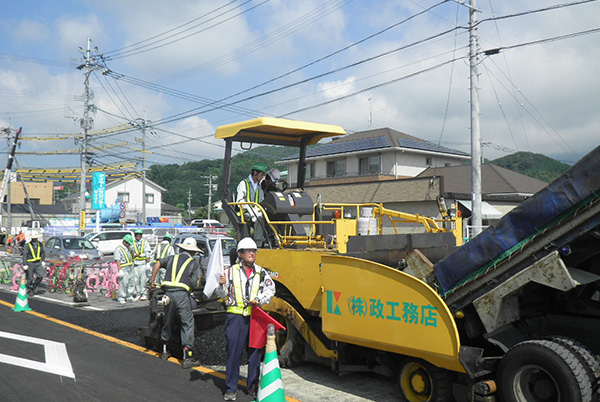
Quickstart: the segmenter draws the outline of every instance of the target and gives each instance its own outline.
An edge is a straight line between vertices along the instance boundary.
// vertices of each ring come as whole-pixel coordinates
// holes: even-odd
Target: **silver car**
[[[95,247],[90,241],[82,237],[72,236],[55,236],[48,239],[45,244],[45,252],[47,260],[63,260],[76,259],[96,261],[101,260],[103,256],[102,252]]]

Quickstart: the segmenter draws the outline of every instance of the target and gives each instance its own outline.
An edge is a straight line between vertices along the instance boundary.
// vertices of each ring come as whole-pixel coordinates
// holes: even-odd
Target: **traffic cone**
[[[265,357],[261,367],[261,375],[257,395],[256,402],[284,402],[286,401],[281,374],[281,371],[279,365],[275,340],[274,328],[274,324],[269,324],[268,328],[266,350]]]
[[[23,275],[21,278],[20,286],[18,290],[17,298],[16,299],[14,308],[12,310],[16,312],[27,311],[32,311],[28,304],[28,301],[26,285],[26,277]]]

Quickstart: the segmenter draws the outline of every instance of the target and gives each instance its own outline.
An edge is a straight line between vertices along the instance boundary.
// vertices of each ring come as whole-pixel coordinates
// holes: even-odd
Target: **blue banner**
[[[92,209],[105,209],[105,199],[106,177],[106,173],[94,172],[92,176]]]

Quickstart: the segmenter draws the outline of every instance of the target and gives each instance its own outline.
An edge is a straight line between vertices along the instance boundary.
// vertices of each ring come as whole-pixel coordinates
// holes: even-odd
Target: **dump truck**
[[[306,148],[325,138],[346,134],[337,126],[266,117],[218,127],[215,138],[225,140],[224,172],[220,191],[223,208],[240,238],[253,235],[253,225],[261,224],[267,235],[257,254],[257,263],[269,270],[278,288],[274,299],[262,308],[288,328],[276,334],[281,365],[289,367],[308,361],[329,365],[335,372],[368,371],[397,377],[400,399],[411,402],[480,401],[599,401],[600,371],[600,259],[600,174],[600,147],[588,154],[564,175],[527,200],[476,237],[462,245],[462,221],[440,202],[440,215],[429,217],[390,210],[379,204],[324,203],[304,191]],[[243,143],[246,150],[254,143],[297,147],[299,162],[295,187],[267,193],[262,203],[235,203],[230,181],[233,145]],[[254,220],[239,212],[242,207],[258,215]],[[412,225],[409,231],[397,230],[404,225]]]

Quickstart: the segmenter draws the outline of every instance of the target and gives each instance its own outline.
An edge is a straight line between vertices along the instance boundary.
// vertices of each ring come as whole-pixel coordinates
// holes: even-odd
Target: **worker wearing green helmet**
[[[155,266],[157,261],[161,259],[165,259],[171,256],[175,255],[174,247],[171,245],[173,236],[167,233],[163,237],[161,243],[157,244],[153,254],[153,266]],[[155,281],[158,285],[162,284],[166,270],[167,269],[161,267],[158,271]]]
[[[257,162],[252,167],[250,174],[238,184],[236,202],[250,202],[258,204],[263,201],[264,196],[264,192],[260,184],[264,178],[267,171],[266,165],[262,162]],[[241,219],[243,214],[243,218],[246,223],[249,223],[254,231],[253,236],[257,243],[262,244],[265,238],[265,223],[261,213],[260,209],[255,206],[249,204],[242,205],[238,213]]]
[[[119,287],[117,291],[117,300],[120,304],[124,304],[128,301],[133,301],[135,288],[134,282],[133,259],[130,248],[134,243],[134,237],[130,234],[128,234],[123,237],[122,245],[121,243],[115,250],[113,256],[118,268],[118,274],[120,278]]]
[[[141,300],[148,300],[148,293],[147,284],[150,272],[149,261],[150,263],[151,248],[148,243],[143,237],[143,229],[138,228],[134,232],[135,241],[134,241],[132,249],[133,253],[134,279],[135,285],[135,290],[134,301]]]

